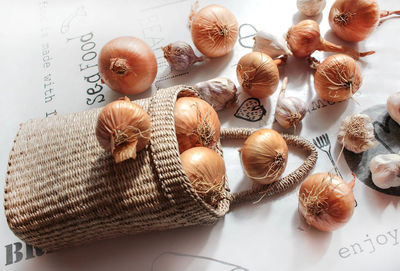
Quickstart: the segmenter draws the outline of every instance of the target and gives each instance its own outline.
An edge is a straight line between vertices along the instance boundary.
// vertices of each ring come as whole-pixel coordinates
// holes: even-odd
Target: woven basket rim
[[[227,186],[224,192],[225,194],[222,200],[220,200],[216,208],[214,207],[201,198],[197,193],[183,169],[182,163],[180,157],[177,138],[176,139],[175,125],[171,126],[174,135],[170,139],[175,147],[176,155],[176,166],[178,167],[179,173],[183,178],[181,184],[185,189],[183,190],[187,193],[187,196],[194,200],[200,207],[208,212],[208,214],[214,217],[219,218],[225,215],[229,211],[230,201],[230,194],[227,190]],[[158,90],[156,94],[151,97],[149,112],[150,117],[152,120],[153,107],[164,93],[162,92],[172,92],[171,101],[173,103],[170,114],[174,114],[173,110],[175,103],[179,96],[193,96],[201,98],[201,96],[193,87],[185,85],[177,85],[172,87]],[[156,160],[155,154],[164,151],[159,149],[156,149],[152,139],[153,135],[152,134],[150,141],[151,154],[153,161]],[[175,205],[174,198],[167,190],[163,189],[167,199],[173,204]],[[164,178],[160,172],[157,172],[157,176],[162,183]],[[182,212],[182,215],[187,215],[184,211],[184,209],[178,208],[178,211]],[[217,151],[222,157],[222,148]]]

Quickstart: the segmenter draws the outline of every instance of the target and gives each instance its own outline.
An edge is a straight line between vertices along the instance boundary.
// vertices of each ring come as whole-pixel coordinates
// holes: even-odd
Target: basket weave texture
[[[298,136],[283,135],[288,145],[300,148],[308,154],[302,165],[289,175],[271,184],[255,186],[248,190],[230,194],[227,182],[217,207],[210,206],[198,196],[184,172],[181,164],[175,131],[173,109],[177,98],[183,96],[197,96],[195,90],[186,86],[177,86],[157,91],[152,98],[134,101],[149,113],[151,122],[151,133],[150,144],[133,159],[116,164],[111,154],[100,147],[95,136],[95,128],[101,108],[67,115],[60,115],[44,119],[31,120],[21,125],[10,155],[4,197],[5,214],[10,228],[21,240],[47,251],[84,244],[94,240],[105,239],[147,231],[163,230],[185,226],[204,224],[213,224],[227,213],[231,205],[272,196],[285,191],[305,178],[315,165],[317,158],[316,148],[308,141]],[[221,130],[221,139],[245,139],[256,130],[243,128],[230,128]],[[219,142],[216,152],[222,155]]]
[[[137,159],[115,164],[112,156],[101,148],[95,136],[95,127],[100,109],[30,121],[21,125],[10,155],[5,192],[5,211],[8,223],[13,232],[21,239],[30,244],[45,250],[55,250],[60,248],[79,245],[94,240],[114,237],[146,231],[167,229],[198,224],[212,224],[229,210],[229,200],[221,200],[217,208],[213,208],[202,200],[194,191],[182,168],[175,134],[173,110],[177,95],[195,95],[189,87],[177,86],[167,89],[159,90],[153,98],[134,101],[150,113],[152,127],[150,145],[144,150],[138,153]]]

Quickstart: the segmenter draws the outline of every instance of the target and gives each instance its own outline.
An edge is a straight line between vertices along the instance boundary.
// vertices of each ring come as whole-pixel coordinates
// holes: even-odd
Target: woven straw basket
[[[5,212],[10,228],[21,240],[47,251],[83,244],[93,240],[109,238],[146,231],[162,230],[191,225],[214,223],[226,214],[232,204],[270,196],[284,191],[306,177],[315,164],[317,157],[317,152],[311,143],[299,137],[283,135],[288,144],[304,149],[308,156],[302,165],[294,172],[272,184],[254,187],[250,190],[231,194],[227,185],[225,190],[217,207],[210,206],[196,194],[182,168],[175,134],[173,110],[177,97],[197,95],[192,88],[184,86],[176,86],[171,88],[159,90],[153,98],[133,101],[149,112],[152,127],[150,143],[147,148],[138,153],[137,159],[115,164],[112,156],[101,148],[96,139],[95,130],[98,115],[101,109],[94,109],[83,112],[29,121],[21,126],[10,155],[5,190]],[[222,138],[246,138],[255,130],[247,129],[222,129]]]

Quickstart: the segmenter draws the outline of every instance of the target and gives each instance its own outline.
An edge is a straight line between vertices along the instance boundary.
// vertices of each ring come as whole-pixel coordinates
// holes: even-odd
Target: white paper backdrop
[[[44,254],[19,240],[9,229],[2,208],[0,218],[0,267],[4,270],[276,270],[398,270],[400,265],[400,224],[399,197],[380,193],[361,182],[357,181],[354,191],[358,204],[351,220],[343,228],[331,233],[323,233],[308,227],[303,223],[297,211],[298,186],[285,194],[256,204],[247,204],[236,208],[215,225],[191,227],[162,232],[149,233],[98,242],[83,247],[73,248],[49,254]],[[156,81],[151,90],[130,98],[135,99],[151,96],[157,89],[178,84],[190,84],[220,76],[228,76],[236,83],[236,64],[242,55],[250,51],[237,43],[232,54],[194,66],[189,71],[181,73],[171,72],[159,48],[173,41],[181,40],[192,43],[186,21],[193,1],[180,0],[115,1],[109,3],[88,0],[63,2],[50,0],[34,1],[2,2],[0,11],[1,71],[3,84],[0,112],[1,119],[0,170],[1,188],[3,192],[9,152],[20,123],[29,119],[85,110],[89,108],[100,107],[120,96],[98,81],[96,62],[100,49],[110,39],[123,35],[137,36],[149,43],[158,58],[159,70]],[[320,101],[314,92],[312,72],[305,61],[291,56],[280,74],[289,76],[287,94],[305,99],[310,107],[299,134],[310,140],[326,132],[332,141],[332,155],[336,159],[340,151],[335,137],[341,119],[350,114],[363,111],[375,105],[384,104],[387,96],[400,89],[400,19],[393,19],[383,24],[365,41],[358,44],[343,43],[330,31],[327,17],[332,1],[329,0],[322,16],[317,17],[323,36],[330,41],[356,47],[362,50],[376,50],[376,54],[367,57],[359,62],[362,68],[363,86],[354,97],[358,104],[352,100],[332,105]],[[305,18],[297,12],[295,1],[246,1],[233,0],[229,1],[200,1],[200,7],[213,3],[224,5],[235,14],[241,26],[241,44],[252,44],[252,39],[245,37],[254,34],[255,29],[262,29],[283,35],[291,25]],[[277,97],[276,92],[271,98],[261,101],[268,113],[259,121],[254,123],[233,117],[237,107],[219,113],[223,127],[280,127],[272,120]],[[237,150],[239,142],[226,142],[224,150],[231,190],[238,191],[251,185],[251,181],[243,175]],[[333,167],[326,154],[320,151],[315,171],[328,171]],[[291,152],[286,173],[296,168],[303,155]],[[380,8],[389,10],[400,9],[398,0],[380,0]],[[338,166],[345,179],[350,182],[351,176],[345,159],[341,156]],[[316,52],[315,57],[322,59],[330,54]],[[240,102],[248,98],[241,94]],[[1,204],[5,196],[1,193]]]

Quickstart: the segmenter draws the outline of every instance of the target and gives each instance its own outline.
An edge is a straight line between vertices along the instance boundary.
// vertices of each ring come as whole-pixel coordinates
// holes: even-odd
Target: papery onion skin
[[[96,129],[96,136],[101,147],[108,151],[111,151],[117,163],[121,162],[130,158],[136,159],[136,153],[142,150],[149,143],[150,135],[150,118],[146,111],[141,107],[133,103],[126,97],[124,99],[118,100],[110,103],[103,108],[98,117]]]
[[[223,56],[231,52],[238,37],[238,23],[235,16],[225,7],[218,5],[209,5],[198,11],[193,17],[191,25],[191,33],[193,42],[197,49],[203,54],[209,57],[214,58]]]
[[[220,123],[218,115],[211,105],[199,98],[195,97],[182,97],[177,100],[174,109],[175,130],[176,134],[180,153],[181,153],[190,148],[197,147],[202,147],[215,148],[220,138]]]
[[[268,184],[277,180],[282,174],[286,167],[288,156],[288,147],[286,142],[280,134],[274,130],[270,129],[260,129],[249,136],[240,150],[242,162],[246,175],[253,180],[262,184]]]
[[[331,52],[343,53],[347,54],[356,59],[375,53],[375,51],[359,52],[357,50],[330,42],[321,37],[318,23],[315,20],[307,19],[302,21],[291,27],[288,31],[286,35],[286,39],[289,48],[295,57],[302,58],[309,57],[315,50]]]
[[[195,147],[184,151],[181,155],[181,160],[184,171],[188,177],[197,193],[210,204],[215,206],[222,197],[222,191],[224,187],[226,176],[226,171],[223,158],[214,151],[205,147]]]
[[[342,180],[339,176],[329,173],[322,172],[324,173],[316,173],[308,177],[301,185],[299,193],[299,211],[303,216],[308,224],[322,231],[328,232],[333,231],[339,228],[349,221],[353,214],[355,205],[354,195],[352,189],[354,185],[354,181],[348,184]]]
[[[329,15],[329,23],[334,33],[345,41],[356,42],[364,40],[371,34],[378,24],[380,16],[380,11],[377,2],[374,0],[336,0],[332,6]]]
[[[252,52],[243,56],[239,61],[237,65],[237,77],[239,82],[242,87],[243,91],[250,95],[250,96],[262,99],[267,97],[273,94],[276,90],[279,83],[279,71],[276,62],[269,56],[263,53],[257,52]]]
[[[102,79],[111,89],[125,95],[131,95],[143,92],[149,88],[155,79],[157,72],[157,63],[156,58],[151,48],[143,41],[135,37],[123,36],[114,39],[105,44],[100,52],[98,64],[99,68],[99,72]]]
[[[344,54],[338,54],[330,56],[318,65],[314,78],[314,84],[315,90],[320,97],[325,100],[331,102],[336,102],[343,101],[352,97],[357,92],[360,87],[362,82],[361,69],[354,59]]]

